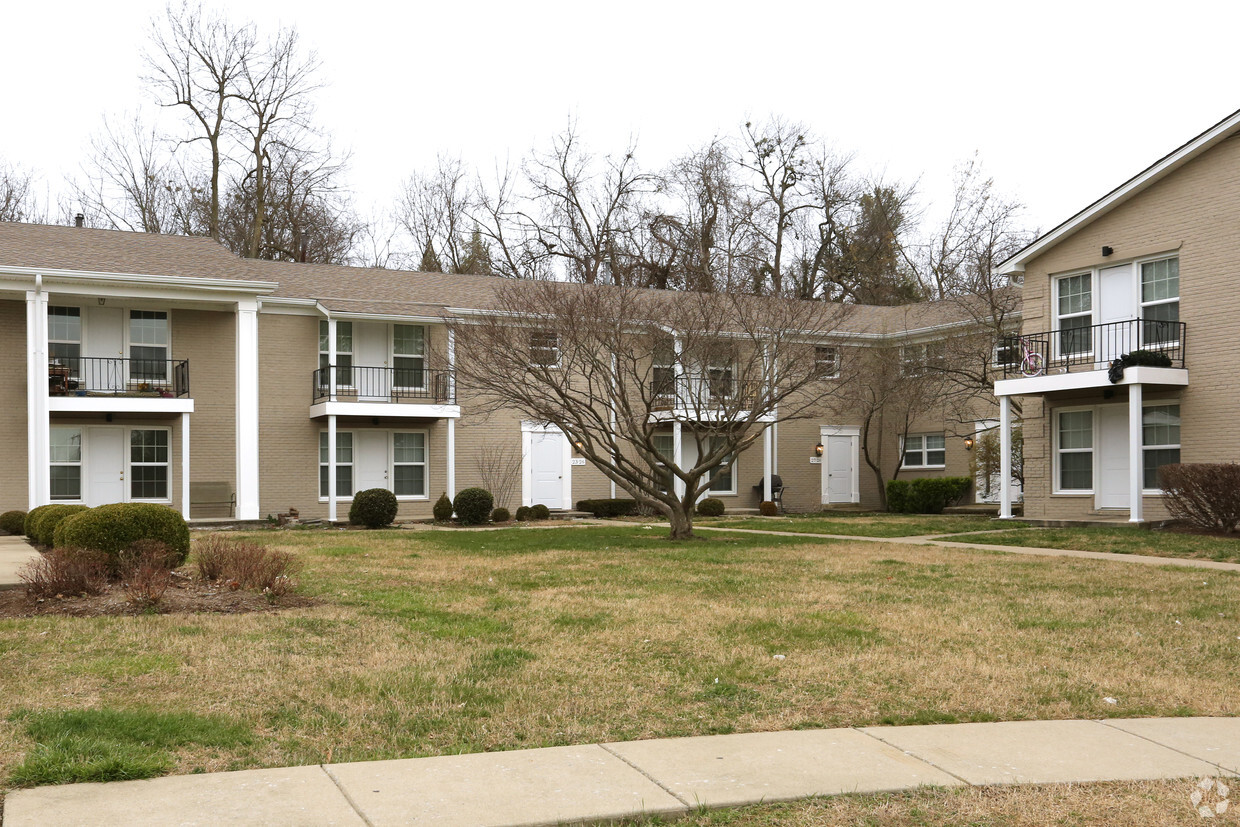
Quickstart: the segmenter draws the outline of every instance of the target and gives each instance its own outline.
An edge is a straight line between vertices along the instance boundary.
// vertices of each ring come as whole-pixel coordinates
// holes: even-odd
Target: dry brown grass
[[[253,537],[305,559],[304,587],[326,604],[265,615],[113,618],[32,618],[0,622],[6,677],[0,688],[3,709],[149,708],[230,715],[253,727],[254,744],[233,751],[185,748],[177,772],[369,759],[721,732],[906,722],[1190,714],[1240,715],[1240,632],[1234,613],[1240,601],[1240,576],[1071,560],[1038,560],[932,547],[853,543],[822,544],[744,534],[673,547],[649,529],[610,527],[556,531],[436,532],[286,532]],[[0,724],[0,777],[31,745],[13,723]]]

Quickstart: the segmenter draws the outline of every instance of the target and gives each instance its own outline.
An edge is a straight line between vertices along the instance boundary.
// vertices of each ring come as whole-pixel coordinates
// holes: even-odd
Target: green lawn
[[[1157,556],[1198,558],[1225,561],[1240,562],[1240,537],[1229,538],[1123,526],[1111,527],[1085,527],[1021,530],[984,534],[967,534],[949,538],[954,541],[1001,545],[1079,550]]]
[[[303,589],[321,604],[277,613],[0,620],[5,679],[0,686],[0,776],[8,785],[404,757],[684,735],[875,724],[1187,714],[1240,715],[1240,649],[1234,611],[1240,603],[1240,574],[1165,569],[1086,560],[1037,558],[939,547],[708,532],[711,538],[672,544],[661,527],[626,525],[493,531],[270,531],[244,535],[303,557]]]
[[[1013,524],[1000,522],[984,516],[873,514],[859,514],[855,516],[804,514],[765,518],[698,520],[694,526],[705,528],[712,526],[761,530],[875,537],[897,537],[982,531],[995,529],[1014,528]]]

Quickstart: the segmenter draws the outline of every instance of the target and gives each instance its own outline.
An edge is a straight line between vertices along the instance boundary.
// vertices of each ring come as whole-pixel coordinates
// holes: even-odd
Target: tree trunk
[[[679,501],[676,507],[669,512],[670,531],[669,538],[673,540],[686,540],[695,538],[692,528],[692,509]]]

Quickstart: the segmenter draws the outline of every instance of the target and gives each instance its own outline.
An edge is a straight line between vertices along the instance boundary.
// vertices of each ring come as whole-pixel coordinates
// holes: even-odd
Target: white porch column
[[[1143,515],[1143,427],[1143,396],[1142,385],[1134,384],[1129,387],[1129,458],[1130,522],[1137,523],[1142,521]]]
[[[673,423],[673,462],[678,468],[682,467],[683,459],[683,454],[682,425],[678,420]],[[686,492],[684,480],[674,474],[673,479],[673,486],[674,492],[677,498],[683,498]]]
[[[243,520],[255,520],[259,518],[259,414],[257,301],[238,302],[237,312],[236,368],[236,518]]]
[[[1011,482],[1012,478],[1011,457],[1011,410],[1010,399],[1007,395],[999,397],[1000,409],[1000,506],[999,518],[1004,519],[1012,519],[1011,502]]]
[[[181,415],[181,488],[182,500],[181,509],[183,518],[189,520],[191,515],[190,480],[190,414],[184,411]]]
[[[764,475],[763,480],[763,497],[764,501],[772,501],[773,495],[773,455],[772,448],[773,438],[771,426],[767,426],[764,430],[763,436],[764,458],[763,471]]]
[[[42,288],[41,277],[36,277],[36,290],[26,292],[27,312],[27,410],[28,436],[27,459],[29,509],[50,502],[50,433],[48,393],[47,324],[47,297]]]
[[[446,489],[449,500],[454,500],[456,492],[455,483],[455,465],[456,457],[455,434],[455,419],[447,418],[447,446]]]
[[[329,381],[327,402],[335,401],[337,389],[337,321],[333,318],[328,318],[328,345]]]
[[[337,416],[329,413],[328,418],[327,446],[328,460],[328,522],[335,522],[337,517]]]

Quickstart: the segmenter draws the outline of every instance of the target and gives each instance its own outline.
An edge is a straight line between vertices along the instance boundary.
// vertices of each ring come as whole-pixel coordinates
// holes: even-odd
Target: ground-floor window
[[[157,428],[155,429],[131,429],[130,434],[130,499],[135,500],[168,500],[169,458],[170,433],[168,429]]]
[[[1060,491],[1089,491],[1093,489],[1093,410],[1088,410],[1060,411],[1057,416],[1057,431],[1058,487]]]
[[[338,431],[336,435],[336,497],[353,497],[353,433]],[[319,496],[325,498],[329,496],[329,485],[330,457],[328,451],[328,433],[324,430],[320,435],[319,457],[320,467],[320,489]]]
[[[1161,489],[1158,471],[1161,465],[1180,463],[1180,406],[1176,404],[1146,405],[1142,412],[1143,476],[1143,485],[1145,489]]]
[[[393,492],[398,496],[406,496],[423,497],[427,496],[426,477],[426,434],[422,432],[392,434],[393,454]]]
[[[50,429],[50,496],[52,500],[63,500],[76,501],[82,499],[82,428],[57,426]]]
[[[709,473],[709,492],[720,494],[735,494],[736,490],[732,462],[733,457],[729,454],[724,457],[719,464],[712,468]],[[706,448],[710,452],[716,451],[725,440],[721,437],[711,437]]]
[[[670,434],[654,434],[652,440],[658,453],[666,463],[674,462],[674,436]],[[665,464],[660,466],[660,472],[662,477],[661,488],[663,492],[673,491],[674,483],[672,470]]]
[[[398,497],[423,498],[428,497],[428,434],[424,431],[396,432],[367,430],[354,432],[338,430],[336,450],[336,497],[351,498],[359,488],[380,487],[390,490]],[[325,499],[329,491],[329,472],[328,433],[322,430],[319,441],[319,497]]]
[[[945,435],[941,433],[931,434],[908,435],[904,441],[902,468],[933,468],[945,466]]]

